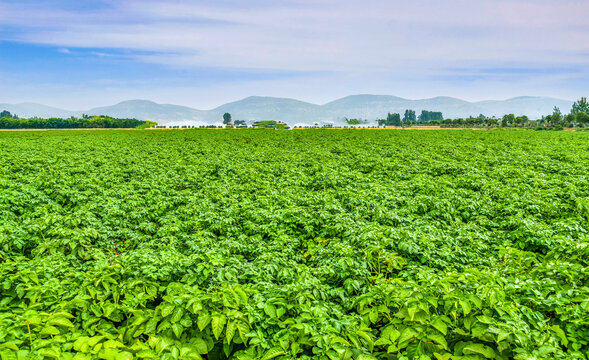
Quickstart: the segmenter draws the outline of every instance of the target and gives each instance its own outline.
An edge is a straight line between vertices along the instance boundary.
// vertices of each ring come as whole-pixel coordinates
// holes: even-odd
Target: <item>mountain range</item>
[[[402,117],[406,109],[413,109],[418,115],[422,110],[441,111],[445,118],[453,118],[483,115],[500,117],[505,114],[526,115],[533,119],[552,113],[554,106],[558,107],[566,114],[574,102],[554,98],[525,96],[502,100],[492,100],[472,102],[450,97],[437,97],[426,99],[412,100],[386,95],[352,95],[321,105],[314,104],[293,99],[253,96],[237,101],[225,104],[210,110],[200,110],[184,106],[168,104],[160,104],[147,100],[128,100],[111,106],[99,107],[83,111],[70,111],[35,103],[4,104],[0,102],[0,111],[7,110],[21,117],[65,117],[87,115],[105,115],[122,118],[135,118],[145,120],[153,120],[163,125],[199,125],[220,123],[224,113],[229,112],[233,118],[250,121],[263,120],[280,120],[292,125],[298,125],[318,123],[345,123],[344,118],[359,118],[371,121],[386,117],[387,113],[400,113]]]

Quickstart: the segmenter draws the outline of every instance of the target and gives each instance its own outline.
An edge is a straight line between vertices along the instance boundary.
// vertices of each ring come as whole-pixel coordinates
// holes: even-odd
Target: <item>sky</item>
[[[352,94],[385,94],[414,99],[442,96],[452,96],[471,101],[509,98],[522,95],[547,96],[570,100],[589,95],[589,0],[524,0],[310,0],[306,1],[254,0],[165,1],[143,0],[0,0],[0,103],[36,102],[72,110],[81,110],[131,99],[143,99],[207,109],[252,95],[286,97],[322,104]]]

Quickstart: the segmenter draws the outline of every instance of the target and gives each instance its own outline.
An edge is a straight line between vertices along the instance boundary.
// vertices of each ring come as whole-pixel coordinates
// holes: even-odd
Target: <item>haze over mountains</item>
[[[65,117],[87,115],[105,115],[122,118],[135,118],[145,120],[153,120],[163,125],[198,125],[220,123],[223,113],[228,112],[236,119],[252,121],[261,120],[281,120],[291,125],[321,123],[344,123],[344,118],[360,118],[372,121],[379,118],[385,118],[388,112],[403,114],[406,109],[414,109],[418,115],[422,110],[441,111],[445,118],[453,118],[483,115],[500,117],[505,114],[526,115],[533,119],[552,113],[553,107],[558,106],[564,114],[569,112],[573,102],[554,98],[525,96],[504,100],[494,100],[470,102],[450,97],[439,97],[417,100],[412,100],[386,95],[352,95],[321,105],[314,104],[293,99],[253,96],[238,101],[225,104],[210,110],[200,110],[184,106],[157,103],[146,100],[129,100],[111,106],[99,107],[82,111],[70,111],[34,103],[0,104],[0,110],[7,110],[21,117]]]

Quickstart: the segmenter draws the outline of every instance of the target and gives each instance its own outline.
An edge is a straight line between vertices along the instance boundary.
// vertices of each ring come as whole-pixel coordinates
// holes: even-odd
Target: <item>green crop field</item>
[[[174,130],[166,131],[70,131],[0,132],[0,359],[342,359],[365,360],[374,359],[589,359],[589,133],[520,130],[460,131],[303,130],[291,131],[219,130]]]

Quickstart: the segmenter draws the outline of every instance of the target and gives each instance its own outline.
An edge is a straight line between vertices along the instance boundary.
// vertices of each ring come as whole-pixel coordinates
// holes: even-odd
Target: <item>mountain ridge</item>
[[[176,125],[184,124],[197,125],[220,123],[223,113],[230,112],[234,118],[251,121],[272,119],[284,121],[290,124],[345,123],[344,118],[360,118],[370,120],[386,117],[387,113],[399,112],[402,116],[406,108],[414,110],[419,114],[423,110],[440,111],[447,117],[451,118],[483,115],[500,117],[505,114],[526,115],[533,119],[550,113],[555,105],[566,113],[572,105],[572,101],[540,96],[522,96],[501,100],[486,100],[471,102],[450,96],[440,96],[423,99],[407,99],[390,95],[357,94],[339,98],[321,105],[295,99],[263,96],[251,96],[221,105],[209,110],[201,110],[186,106],[171,104],[160,104],[150,100],[142,99],[125,100],[113,105],[96,107],[83,111],[72,111],[30,102],[11,104],[0,103],[0,110],[7,110],[22,117],[65,117],[87,115],[107,115],[115,117],[132,118],[156,121],[161,124]]]

